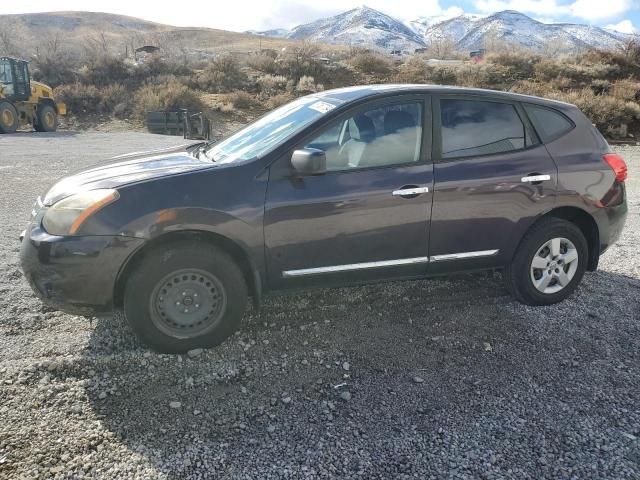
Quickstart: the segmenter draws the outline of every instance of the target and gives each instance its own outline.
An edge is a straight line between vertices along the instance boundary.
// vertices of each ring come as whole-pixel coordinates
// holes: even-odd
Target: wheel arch
[[[125,286],[128,278],[146,255],[167,244],[183,241],[194,241],[215,246],[229,255],[237,264],[240,268],[247,284],[248,289],[253,300],[254,308],[259,309],[262,295],[262,278],[258,270],[252,261],[250,256],[240,244],[222,235],[213,232],[200,230],[182,230],[184,231],[168,232],[146,242],[130,256],[121,268],[116,278],[113,295],[113,306],[119,308],[123,306]]]
[[[595,271],[598,265],[600,253],[600,233],[598,225],[593,216],[581,208],[570,206],[561,206],[553,209],[538,218],[527,230],[528,231],[544,218],[557,218],[571,222],[579,228],[585,237],[589,249],[587,268],[588,271]]]
[[[38,108],[42,105],[48,105],[54,108],[54,110],[58,115],[58,110],[57,106],[55,102],[52,98],[44,98],[42,97],[38,99]]]

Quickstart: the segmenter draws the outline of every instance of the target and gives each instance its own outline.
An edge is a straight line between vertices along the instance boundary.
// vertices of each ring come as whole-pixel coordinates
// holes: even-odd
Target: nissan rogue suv
[[[238,328],[249,296],[257,306],[265,293],[284,289],[351,285],[375,281],[417,279],[456,272],[490,269],[502,270],[507,288],[518,301],[531,305],[548,305],[563,300],[577,288],[586,270],[596,270],[600,255],[619,238],[627,212],[625,193],[626,165],[579,109],[572,105],[529,96],[494,91],[422,85],[380,85],[331,90],[296,99],[217,143],[200,143],[166,150],[122,156],[59,180],[35,205],[21,244],[21,266],[35,293],[46,303],[69,313],[90,316],[121,309],[142,340],[159,351],[176,352],[218,344]]]

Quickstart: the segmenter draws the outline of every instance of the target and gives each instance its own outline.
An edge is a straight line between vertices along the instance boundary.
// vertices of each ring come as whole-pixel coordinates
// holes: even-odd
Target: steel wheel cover
[[[220,280],[209,272],[198,269],[183,269],[171,273],[156,284],[151,296],[149,306],[152,320],[155,326],[164,333],[175,338],[190,338],[202,335],[213,329],[221,320],[226,310],[226,292]]]

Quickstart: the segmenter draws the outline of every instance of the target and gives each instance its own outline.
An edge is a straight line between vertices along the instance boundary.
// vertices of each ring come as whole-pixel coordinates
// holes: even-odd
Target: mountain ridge
[[[472,50],[482,48],[493,38],[538,51],[543,50],[548,42],[555,41],[561,51],[571,53],[588,48],[618,48],[635,35],[626,34],[591,25],[566,23],[543,23],[515,10],[506,10],[487,15],[465,13],[451,18],[420,17],[404,22],[369,7],[363,6],[334,16],[321,19],[286,30],[278,28],[278,36],[282,38],[304,39],[326,43],[354,45],[390,50],[412,51],[418,48],[424,48],[434,42],[446,39],[452,41],[458,50]],[[267,36],[267,32],[253,32]]]

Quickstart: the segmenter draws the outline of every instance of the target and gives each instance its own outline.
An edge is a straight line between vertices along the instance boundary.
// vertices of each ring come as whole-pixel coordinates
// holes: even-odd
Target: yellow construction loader
[[[0,133],[14,133],[21,125],[31,125],[38,132],[51,132],[56,130],[58,122],[58,115],[66,115],[66,105],[54,101],[52,88],[42,83],[30,80],[29,67],[27,61],[9,57],[0,57]]]

